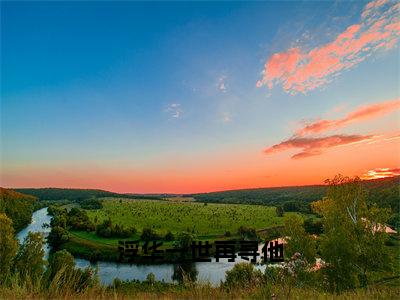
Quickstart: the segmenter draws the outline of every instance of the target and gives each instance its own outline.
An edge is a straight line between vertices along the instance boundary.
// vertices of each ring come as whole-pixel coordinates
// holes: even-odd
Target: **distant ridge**
[[[54,201],[61,200],[67,200],[80,201],[92,198],[112,197],[129,198],[152,199],[161,199],[158,197],[154,196],[138,195],[124,194],[112,192],[107,191],[98,189],[87,189],[65,188],[15,188],[12,190],[29,195],[35,196],[41,200],[50,200]]]
[[[293,186],[232,190],[206,193],[190,194],[195,200],[201,202],[217,203],[248,204],[273,205],[273,206],[282,205],[288,211],[300,211],[305,212],[309,211],[309,203],[321,199],[325,196],[327,189],[327,185],[310,185],[306,186]],[[367,180],[362,181],[368,192],[367,197],[368,203],[376,203],[378,206],[391,208],[393,212],[398,212],[400,204],[400,176],[379,179]]]

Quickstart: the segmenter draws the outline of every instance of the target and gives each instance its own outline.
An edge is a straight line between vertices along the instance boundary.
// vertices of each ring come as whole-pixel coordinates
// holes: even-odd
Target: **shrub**
[[[238,263],[230,270],[226,272],[226,279],[223,285],[228,289],[242,288],[247,289],[253,288],[259,286],[264,283],[265,283],[265,279],[261,271],[254,268],[254,265],[250,263]]]
[[[250,227],[240,226],[238,230],[238,233],[244,240],[245,238],[250,239],[256,239],[257,237],[256,231],[255,229]]]
[[[170,241],[174,240],[175,237],[174,236],[172,232],[170,231],[168,231],[164,238],[166,241]]]
[[[151,241],[160,239],[159,235],[157,234],[156,233],[153,229],[149,228],[144,228],[142,232],[141,239],[141,240],[146,241]]]

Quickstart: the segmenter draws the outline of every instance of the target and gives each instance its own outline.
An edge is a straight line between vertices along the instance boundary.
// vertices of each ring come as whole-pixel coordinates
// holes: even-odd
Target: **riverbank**
[[[87,258],[98,249],[98,244],[92,244],[88,241],[83,239],[75,242],[73,237],[72,240],[62,246],[66,250],[74,255],[77,267],[83,269],[89,266],[97,268],[97,272],[101,282],[106,285],[110,285],[117,278],[124,280],[145,280],[148,274],[153,273],[156,279],[162,281],[171,283],[176,282],[176,278],[180,278],[179,272],[183,271],[187,273],[195,274],[195,279],[204,282],[208,282],[212,285],[215,286],[225,279],[225,275],[226,271],[230,270],[239,262],[246,262],[239,257],[235,262],[228,262],[226,258],[218,262],[175,263],[167,262],[150,264],[144,261],[133,264],[129,263],[119,263],[114,260],[107,261],[99,260],[95,263],[90,262]],[[47,214],[47,208],[43,208],[33,213],[31,224],[22,231],[18,233],[18,238],[21,242],[26,236],[29,231],[37,232],[41,232],[47,235],[50,229],[43,224],[50,224],[51,216]],[[104,247],[109,253],[111,258],[118,257],[118,251],[114,246],[104,245]],[[46,258],[50,250],[46,243]],[[264,270],[265,266],[257,266],[260,270]],[[81,257],[78,253],[83,253]]]

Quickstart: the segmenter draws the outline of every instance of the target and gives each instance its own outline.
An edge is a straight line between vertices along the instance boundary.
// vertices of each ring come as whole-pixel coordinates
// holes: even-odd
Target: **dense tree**
[[[59,201],[70,200],[78,202],[84,201],[88,199],[96,198],[111,197],[127,198],[142,199],[161,199],[160,197],[147,195],[121,194],[102,190],[90,189],[75,189],[53,188],[25,188],[21,189],[14,189],[18,192],[33,196],[38,198],[41,200],[46,200]]]
[[[67,230],[59,226],[53,226],[47,238],[48,243],[51,245],[53,251],[54,250],[58,250],[62,244],[68,241],[69,239],[69,234]]]
[[[91,209],[101,209],[103,207],[102,202],[102,201],[96,198],[92,197],[93,198],[87,199],[85,200],[80,203],[81,208],[90,210]]]
[[[86,212],[84,210],[74,207],[68,212],[67,219],[67,224],[71,229],[76,230],[94,231],[95,229],[95,225],[91,221],[88,216]]]
[[[160,239],[160,237],[153,229],[149,228],[145,228],[142,230],[141,239],[141,240],[145,241],[149,241],[156,240]]]
[[[35,203],[36,203],[37,199],[31,196],[22,194],[11,190],[0,188],[0,213],[4,213],[12,220],[14,229],[17,231],[19,231],[30,223]]]
[[[2,282],[10,273],[11,268],[13,259],[16,254],[18,246],[18,243],[14,235],[14,229],[12,226],[12,221],[4,213],[0,213],[0,282]]]
[[[290,215],[285,218],[283,234],[288,239],[287,244],[285,248],[285,252],[288,257],[292,257],[297,252],[301,254],[307,261],[307,262],[312,264],[315,262],[316,250],[316,243],[314,239],[309,235],[305,231],[303,224],[303,219],[298,215]]]
[[[325,271],[332,289],[339,291],[345,289],[354,287],[358,282],[363,285],[368,283],[367,276],[370,271],[376,271],[382,269],[386,269],[390,267],[390,263],[387,249],[384,244],[387,237],[386,233],[382,229],[388,218],[388,211],[384,209],[380,209],[374,206],[368,207],[366,199],[366,192],[358,178],[352,179],[338,175],[332,180],[327,181],[329,187],[326,198],[313,204],[313,209],[318,213],[323,216],[323,221],[324,233],[321,237],[321,254],[323,259],[327,264]]]
[[[168,231],[164,238],[166,241],[170,241],[174,240],[175,236],[174,235],[171,231]]]
[[[181,249],[190,249],[192,242],[196,240],[196,235],[190,232],[182,232],[178,234],[174,243],[174,248]],[[184,259],[190,256],[190,251],[185,251],[181,253],[181,259]]]
[[[284,213],[284,211],[283,207],[279,205],[279,206],[276,207],[276,215],[279,217],[283,217]]]
[[[244,239],[249,239],[253,240],[257,238],[256,230],[255,229],[250,227],[240,226],[238,230],[238,234]]]
[[[22,278],[26,279],[30,278],[33,282],[41,277],[43,273],[45,265],[44,256],[44,247],[45,243],[43,235],[41,233],[37,233],[29,232],[22,245],[21,245],[15,258],[15,270]]]
[[[316,234],[318,235],[322,233],[323,231],[323,225],[321,220],[313,218],[308,218],[304,220],[304,228],[307,233],[312,234]]]
[[[229,289],[241,288],[250,289],[259,286],[265,282],[265,278],[260,270],[255,269],[253,264],[244,262],[236,264],[231,270],[226,271],[226,279],[224,283],[224,286]]]
[[[58,272],[62,272],[65,276],[71,275],[75,267],[74,257],[67,251],[66,250],[62,250],[56,252],[51,255],[50,256],[48,262],[48,270],[47,268],[48,279],[51,280],[55,277]]]
[[[253,204],[257,204],[275,206],[282,205],[285,211],[294,211],[306,213],[311,213],[309,203],[322,199],[325,195],[327,190],[327,185],[315,185],[313,186],[285,187],[275,188],[265,188],[237,190],[197,194],[192,194],[196,201],[214,203],[230,203]],[[380,179],[374,180],[362,181],[361,183],[368,192],[366,196],[368,204],[377,204],[378,207],[387,208],[391,208],[392,213],[400,213],[400,176]]]
[[[113,237],[125,238],[129,237],[133,234],[137,232],[135,228],[126,228],[125,229],[123,225],[119,225],[117,224],[113,225],[111,220],[110,218],[108,219],[103,221],[103,223],[96,226],[96,234],[99,236],[108,238]]]

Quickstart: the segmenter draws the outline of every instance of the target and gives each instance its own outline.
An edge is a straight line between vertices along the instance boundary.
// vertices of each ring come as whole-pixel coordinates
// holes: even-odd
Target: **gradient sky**
[[[312,184],[319,184],[337,174],[375,178],[400,173],[399,3],[383,0],[368,2],[318,1],[306,2],[73,2],[1,2],[1,187],[56,187],[99,188],[119,192],[156,193],[185,193],[244,188]]]

